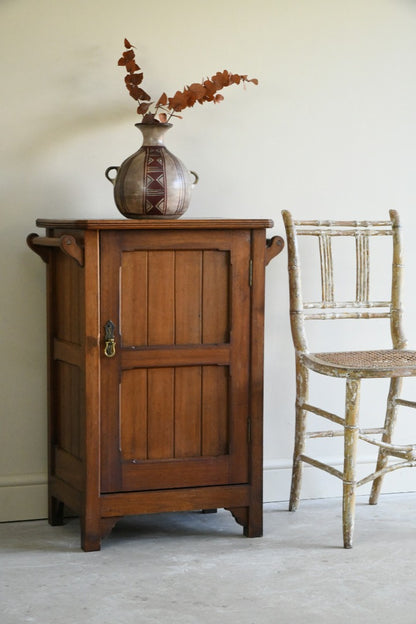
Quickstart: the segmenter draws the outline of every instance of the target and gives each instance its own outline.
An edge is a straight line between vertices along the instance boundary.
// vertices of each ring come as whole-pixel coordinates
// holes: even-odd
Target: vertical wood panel
[[[249,285],[248,272],[250,256],[250,244],[243,244],[244,237],[234,233],[236,243],[232,252],[232,307],[231,366],[230,371],[232,382],[230,389],[230,402],[231,408],[229,437],[232,441],[233,449],[239,449],[240,458],[238,462],[233,462],[230,466],[230,477],[235,480],[244,480],[248,478],[248,452],[244,452],[248,444],[248,422],[250,415],[249,408],[250,390],[252,386],[250,382],[250,342],[252,334],[247,329],[250,325],[250,309],[251,291],[257,290],[255,285],[250,289]],[[263,257],[263,272],[264,270],[264,255]]]
[[[100,306],[99,300],[100,290],[99,269],[100,237],[97,231],[84,232],[84,265],[83,274],[81,279],[83,287],[82,306],[82,314],[85,345],[85,359],[82,377],[82,387],[85,399],[82,409],[82,429],[85,437],[81,441],[81,453],[85,458],[84,467],[85,489],[83,495],[83,505],[84,517],[81,521],[82,541],[84,548],[99,547],[100,501],[98,493],[100,489],[100,421],[101,397],[100,386],[101,382],[100,373],[100,350],[98,342],[89,339],[93,336],[99,336],[100,332],[99,328],[100,320],[99,314]]]
[[[81,269],[73,259],[69,258],[59,251],[55,251],[55,259],[53,291],[54,301],[53,309],[55,320],[55,336],[60,339],[79,344],[81,343],[81,321],[82,317],[80,305],[81,287]]]
[[[217,456],[229,453],[228,443],[229,429],[228,371],[226,367],[218,366],[204,366],[203,371],[202,400],[202,454],[205,456]]]
[[[172,458],[174,455],[174,368],[160,368],[148,370],[148,459],[155,459]]]
[[[121,449],[122,457],[127,460],[136,459],[147,459],[147,370],[136,369],[124,371],[122,375],[120,409]]]
[[[196,457],[201,455],[201,367],[177,367],[175,373],[175,457]]]
[[[230,300],[229,270],[230,264],[230,257],[228,252],[212,251],[205,251],[203,255],[203,319],[202,323],[203,331],[203,343],[221,343],[228,342],[229,338]]]
[[[252,233],[253,283],[251,298],[251,321],[253,329],[250,340],[250,350],[248,355],[250,370],[249,414],[250,422],[250,445],[248,455],[248,473],[252,483],[256,484],[252,494],[255,505],[257,520],[252,519],[261,526],[261,513],[263,490],[263,370],[264,336],[263,332],[264,322],[265,254],[266,247],[265,231],[257,231]]]
[[[120,343],[119,331],[120,325],[120,284],[121,262],[121,237],[118,232],[104,232],[100,238],[100,319],[101,331],[100,358],[100,381],[101,385],[100,400],[103,407],[100,420],[101,432],[100,440],[102,461],[100,462],[101,476],[101,492],[118,491],[122,485],[122,473],[120,459],[120,424],[119,419],[120,397],[120,369],[121,349],[117,347]],[[112,320],[116,327],[115,333],[116,341],[116,354],[111,358],[105,357],[103,353],[104,343],[104,327],[107,320]]]
[[[147,251],[134,251],[122,253],[121,272],[121,333],[123,345],[147,345],[148,309],[147,295],[148,291],[148,280]]]
[[[57,421],[58,425],[57,432],[57,436],[54,442],[63,449],[69,451],[70,449],[70,422],[67,417],[67,409],[70,398],[70,386],[71,384],[69,375],[66,366],[63,362],[57,361],[55,364],[55,381],[56,399],[55,408],[57,415]]]
[[[80,456],[80,375],[79,368],[64,362],[57,361],[55,365],[56,399],[57,422],[59,423],[56,442],[61,448],[78,457]]]
[[[176,282],[175,295],[175,314],[176,344],[199,344],[201,341],[201,318],[202,256],[202,252],[198,251],[176,251],[175,282]]]
[[[81,386],[81,373],[80,368],[76,366],[72,366],[71,382],[71,412],[68,416],[71,422],[70,431],[71,441],[70,446],[70,450],[73,455],[79,458],[81,457],[81,442],[80,438],[81,424],[81,414],[82,406],[81,399],[82,395]]]
[[[174,290],[175,286],[174,273],[175,256],[173,251],[150,251],[148,255],[149,275],[149,286],[148,307],[149,311],[148,324],[148,345],[174,344]]]

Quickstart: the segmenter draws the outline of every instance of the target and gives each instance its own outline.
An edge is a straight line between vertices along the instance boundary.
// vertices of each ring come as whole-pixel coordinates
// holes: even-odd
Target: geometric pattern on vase
[[[166,164],[162,147],[146,147],[144,166],[144,185],[143,189],[144,209],[146,214],[152,214],[163,215],[166,211]]]

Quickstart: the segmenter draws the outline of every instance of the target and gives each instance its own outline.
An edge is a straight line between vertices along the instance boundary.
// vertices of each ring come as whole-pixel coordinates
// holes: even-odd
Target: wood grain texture
[[[124,514],[225,507],[231,511],[248,537],[262,534],[262,421],[264,268],[282,245],[270,245],[266,254],[265,229],[273,224],[268,220],[187,220],[175,221],[139,220],[39,220],[36,224],[47,229],[43,257],[47,260],[48,288],[49,496],[51,525],[63,522],[63,504],[81,516],[81,544],[85,551],[99,550],[102,538]],[[57,246],[45,244],[66,235],[71,236],[82,253],[82,263]],[[114,327],[114,356],[104,349],[104,327],[109,320]]]

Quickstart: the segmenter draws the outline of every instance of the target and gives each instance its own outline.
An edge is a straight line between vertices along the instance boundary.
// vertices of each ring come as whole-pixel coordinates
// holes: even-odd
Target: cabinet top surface
[[[66,229],[101,230],[144,230],[151,229],[155,230],[200,229],[261,229],[273,227],[274,222],[269,219],[196,219],[109,219],[102,220],[94,219],[69,220],[63,219],[46,219],[40,218],[35,221],[38,227]]]

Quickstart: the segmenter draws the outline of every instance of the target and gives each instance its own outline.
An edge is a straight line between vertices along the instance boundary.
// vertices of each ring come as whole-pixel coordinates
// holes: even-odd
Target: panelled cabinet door
[[[105,259],[101,267],[101,492],[131,491],[240,483],[248,483],[248,437],[250,314],[250,232],[242,231],[186,231],[186,237],[179,231],[124,231],[122,236],[116,231],[101,231],[101,257]],[[105,349],[105,325],[109,320],[114,326],[114,348]]]

